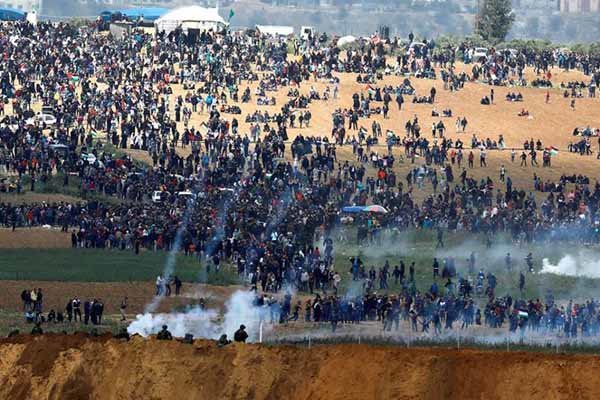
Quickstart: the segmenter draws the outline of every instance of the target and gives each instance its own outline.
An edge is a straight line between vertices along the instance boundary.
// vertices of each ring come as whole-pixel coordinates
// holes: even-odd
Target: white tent
[[[344,45],[352,43],[356,41],[357,39],[356,37],[349,35],[348,36],[344,36],[339,38],[337,42],[337,46],[340,47],[344,46]]]
[[[218,13],[218,9],[214,8],[206,8],[198,6],[187,6],[172,10],[155,21],[155,27],[160,32],[170,33],[180,27],[185,31],[189,29],[197,29],[202,31],[207,30],[212,30],[217,31],[221,30],[228,25],[222,17]]]
[[[37,25],[38,17],[37,19],[37,14],[35,10],[31,10],[33,11],[27,12],[26,17],[26,19],[29,23],[33,25]]]
[[[291,26],[287,26],[265,25],[256,25],[256,29],[261,33],[270,36],[288,36],[293,35],[295,29]]]

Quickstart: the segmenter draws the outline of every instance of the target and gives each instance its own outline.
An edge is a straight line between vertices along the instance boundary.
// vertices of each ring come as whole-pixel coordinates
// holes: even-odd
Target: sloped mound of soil
[[[600,357],[584,355],[555,355],[551,354],[422,348],[408,349],[390,346],[352,345],[329,345],[315,346],[310,349],[291,346],[275,346],[232,344],[220,349],[213,341],[197,340],[191,345],[175,341],[164,342],[136,337],[128,342],[115,340],[107,336],[92,338],[82,335],[46,335],[37,337],[23,336],[0,341],[0,398],[7,399],[243,399],[499,399],[600,399],[600,382],[595,378],[600,372]]]

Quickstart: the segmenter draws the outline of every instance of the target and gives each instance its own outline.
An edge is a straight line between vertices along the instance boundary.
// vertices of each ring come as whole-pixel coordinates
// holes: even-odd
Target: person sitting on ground
[[[167,325],[163,325],[162,328],[162,329],[157,335],[157,340],[171,340],[173,339],[172,334],[168,331],[167,327],[168,329]]]
[[[31,331],[31,335],[39,335],[43,334],[43,329],[42,331],[41,325],[38,321],[34,326]]]
[[[119,332],[113,336],[116,339],[129,341],[130,340],[130,336],[126,328],[121,328]]]
[[[234,336],[234,340],[237,342],[241,342],[245,343],[245,342],[248,337],[248,335],[246,331],[245,330],[245,325],[241,324],[239,329],[235,332]]]
[[[481,99],[480,104],[483,105],[489,105],[491,104],[490,100],[488,96],[485,96]]]
[[[231,343],[231,340],[228,340],[227,335],[228,334],[224,334],[222,335],[221,335],[217,343],[218,348],[219,347],[223,347]]]
[[[528,116],[530,115],[528,110],[527,110],[523,108],[518,114],[518,116],[524,117],[522,116]]]

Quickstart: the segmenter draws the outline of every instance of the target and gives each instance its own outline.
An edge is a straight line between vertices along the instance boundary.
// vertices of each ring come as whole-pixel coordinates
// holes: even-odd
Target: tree
[[[512,11],[511,0],[480,0],[481,4],[475,19],[475,32],[485,40],[495,44],[503,41],[507,35],[513,24],[516,17]]]

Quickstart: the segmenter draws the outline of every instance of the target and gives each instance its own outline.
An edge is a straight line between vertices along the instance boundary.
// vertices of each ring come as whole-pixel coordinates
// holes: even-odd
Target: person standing
[[[480,167],[487,167],[486,158],[486,153],[484,149],[481,149],[480,152]]]
[[[81,302],[79,298],[75,297],[73,300],[73,313],[74,321],[77,322],[77,321],[82,322],[81,306]]]
[[[525,287],[525,277],[523,273],[524,272],[520,272],[519,279],[519,290],[521,294],[522,294]]]
[[[88,325],[90,319],[91,309],[91,304],[89,300],[86,300],[84,303],[84,324],[87,325]]]
[[[441,227],[438,227],[437,232],[437,241],[436,248],[444,248],[443,235],[443,231]]]
[[[96,320],[98,325],[101,325],[102,323],[102,317],[104,309],[104,305],[101,300],[97,300],[96,302],[95,300],[94,306],[96,309]]]
[[[537,160],[537,153],[533,148],[530,153],[531,161],[531,165],[534,166],[538,166]]]
[[[156,291],[155,296],[160,296],[162,293],[162,287],[163,281],[161,275],[158,275],[156,279],[155,286],[156,284]]]
[[[66,305],[65,310],[67,314],[67,320],[70,322],[72,322],[73,318],[73,299],[69,299],[69,300]]]
[[[128,298],[126,295],[121,302],[119,309],[121,317],[121,321],[125,321],[126,319],[126,317],[125,312],[128,305],[127,302],[128,302]]]
[[[179,296],[181,292],[182,285],[182,281],[177,277],[179,276],[174,276],[175,294],[177,296]]]

